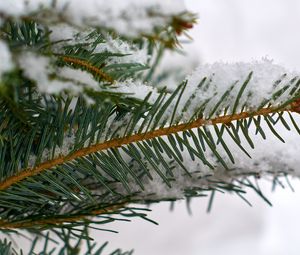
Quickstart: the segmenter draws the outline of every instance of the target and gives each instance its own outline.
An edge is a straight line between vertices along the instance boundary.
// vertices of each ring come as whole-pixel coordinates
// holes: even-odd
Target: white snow
[[[48,83],[49,82],[48,75],[49,75],[51,71],[50,64],[50,59],[46,57],[40,56],[33,53],[27,52],[28,53],[23,53],[19,58],[19,64],[22,69],[27,77],[35,81],[36,81],[37,84],[41,92],[43,92],[47,91]]]
[[[80,26],[85,23],[92,25],[98,25],[115,29],[121,34],[132,35],[134,36],[138,33],[151,33],[153,28],[168,23],[170,18],[167,16],[177,14],[185,10],[183,1],[179,0],[171,0],[163,1],[157,0],[151,1],[129,0],[131,1],[112,0],[108,2],[104,0],[90,0],[83,2],[80,0],[74,0],[72,1],[58,1],[56,9],[60,11],[64,9],[65,16],[71,20],[74,23]],[[150,18],[150,13],[153,14]]]
[[[120,0],[87,0],[83,1],[79,0],[62,0],[58,1],[48,0],[33,0],[29,1],[25,0],[0,1],[0,13],[17,17],[28,15],[32,13],[37,13],[43,9],[52,12],[51,18],[46,18],[46,22],[59,20],[59,16],[63,13],[64,20],[77,26],[98,26],[115,29],[118,33],[134,36],[141,33],[151,33],[155,27],[163,27],[171,21],[172,15],[176,15],[185,11],[184,2],[181,0],[149,0],[145,1],[135,0],[126,1]]]
[[[260,61],[247,62],[227,63],[217,62],[213,64],[207,64],[201,65],[193,72],[185,78],[187,85],[177,107],[175,115],[175,122],[181,122],[188,121],[194,115],[196,110],[201,106],[210,98],[204,110],[204,118],[211,118],[206,121],[209,125],[209,120],[222,114],[225,108],[229,107],[229,114],[233,108],[238,97],[238,106],[235,112],[241,111],[242,106],[246,106],[245,110],[254,111],[267,99],[273,106],[277,106],[285,102],[291,98],[290,91],[299,81],[299,73],[286,69],[280,65],[274,64],[271,60],[263,59]],[[135,92],[135,96],[142,99],[143,91],[137,87],[141,85],[130,84],[119,88],[122,92],[131,91]],[[168,115],[170,120],[177,102],[175,98],[167,108],[161,121],[162,123]],[[281,96],[276,99],[272,99],[272,95],[289,84],[289,88]],[[210,116],[215,107],[221,100],[225,92],[229,90],[232,86],[232,89],[219,106],[216,112]],[[249,76],[253,71],[251,78],[242,94],[239,94],[241,88]],[[205,83],[199,88],[198,86],[203,79],[206,78]],[[169,84],[168,89],[173,90],[174,85]],[[171,95],[170,93],[165,99],[165,103]],[[156,99],[158,94],[156,92],[156,96],[152,98],[152,101]],[[179,97],[180,93],[175,97]]]
[[[81,92],[86,87],[99,91],[103,90],[104,91],[108,89],[104,88],[101,88],[100,83],[96,81],[90,73],[79,69],[74,69],[67,67],[58,68],[56,71],[51,64],[51,59],[47,57],[28,52],[22,54],[19,58],[19,66],[24,71],[24,75],[36,82],[37,87],[41,93],[57,94],[66,89],[71,93],[75,95]],[[145,84],[140,81],[134,81],[130,79],[123,82],[115,82],[109,91],[127,94],[125,96],[137,98],[143,100],[146,95],[151,91],[152,95],[149,102],[153,102],[158,95],[156,89],[149,85]],[[55,72],[57,78],[50,78]]]
[[[157,90],[151,86],[140,81],[136,80],[129,79],[125,81],[117,83],[115,88],[113,91],[121,93],[128,94],[128,96],[136,98],[142,100],[151,92],[151,96],[148,101],[150,103],[154,103],[155,100],[158,96],[159,95]]]
[[[4,42],[0,40],[0,80],[1,78],[2,74],[12,69],[14,65],[13,64],[11,54],[8,47],[5,42]]]
[[[86,86],[90,88],[92,88],[96,90],[99,90],[99,83],[95,80],[91,74],[85,71],[83,71],[79,69],[73,69],[68,67],[64,67],[60,69],[59,69],[57,75],[58,73],[58,76],[69,80],[74,81],[74,83],[78,82],[80,86]]]
[[[194,109],[202,103],[208,98],[212,98],[207,107],[207,115],[219,101],[224,93],[232,86],[234,86],[230,94],[225,101],[223,107],[229,103],[232,108],[239,91],[242,86],[251,72],[253,72],[252,77],[241,97],[239,99],[240,105],[246,104],[248,108],[257,108],[265,99],[269,99],[274,92],[282,88],[286,85],[290,84],[293,78],[298,78],[294,81],[298,82],[299,77],[299,73],[288,70],[281,66],[273,63],[271,60],[263,59],[261,61],[229,63],[219,62],[212,64],[207,64],[201,65],[190,75],[186,78],[188,82],[187,89],[188,92],[184,94],[182,102],[186,102],[191,95],[195,96],[193,103],[190,107],[191,115]],[[197,91],[197,87],[201,80],[206,77],[206,85],[209,81],[209,87],[203,86]],[[278,104],[283,101],[288,97],[287,92],[275,101]],[[280,80],[281,81],[276,88],[274,86],[275,82]]]
[[[103,36],[103,42],[97,44],[95,48],[94,44],[95,40],[99,38],[90,37],[90,34],[95,31],[91,29],[82,30],[63,24],[54,26],[50,26],[51,33],[50,36],[50,40],[53,42],[60,42],[53,45],[53,50],[57,53],[64,54],[63,46],[69,46],[79,44],[86,44],[84,48],[93,52],[93,54],[109,52],[110,53],[121,54],[124,56],[111,56],[106,60],[106,64],[133,63],[147,65],[148,60],[150,56],[148,54],[147,43],[145,42],[143,46],[138,48],[136,44],[121,39],[117,36],[112,37],[109,33],[102,33],[101,36]]]
[[[108,34],[105,37],[106,42],[97,45],[94,51],[94,53],[100,53],[107,52],[118,53],[123,54],[128,56],[118,57],[113,57],[109,63],[133,63],[146,64],[149,57],[147,50],[147,46],[146,42],[145,45],[140,49],[135,45],[131,43],[125,41],[118,38],[114,38]]]
[[[78,33],[82,32],[81,31],[71,26],[64,24],[57,24],[49,27],[50,31],[51,31],[50,35],[50,39],[53,43],[54,42],[65,40],[64,45],[66,45],[70,44],[75,41],[75,37]]]
[[[22,54],[19,58],[19,64],[25,75],[26,76],[36,82],[37,87],[41,93],[57,94],[64,90],[67,90],[71,93],[75,95],[81,92],[84,87],[89,87],[95,89],[99,88],[98,84],[92,76],[92,75],[87,72],[81,70],[77,70],[66,67],[61,68],[55,71],[54,68],[51,64],[51,59],[47,57],[37,55],[33,53],[28,52]],[[57,76],[55,79],[50,76],[55,72]]]
[[[60,146],[56,146],[54,150],[54,153],[52,150],[46,149],[43,152],[41,158],[41,162],[46,161],[59,156],[66,155],[70,152],[74,145],[75,139],[75,135],[73,134],[68,134],[67,136],[66,134],[63,140],[63,144]],[[31,154],[29,158],[28,168],[29,167],[34,167],[37,159],[36,155],[32,154]]]

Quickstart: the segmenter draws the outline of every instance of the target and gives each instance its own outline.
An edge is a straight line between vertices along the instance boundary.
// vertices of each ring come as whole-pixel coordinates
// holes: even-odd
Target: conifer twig
[[[4,220],[0,220],[0,229],[21,229],[39,227],[46,225],[58,226],[64,224],[77,222],[87,220],[87,217],[97,216],[105,214],[113,213],[122,208],[127,204],[125,203],[121,203],[119,204],[115,204],[102,209],[98,209],[93,211],[88,214],[83,214],[71,216],[65,216],[59,217],[55,214],[55,218],[49,218],[34,220],[19,222],[8,222]]]
[[[111,83],[115,82],[114,81],[114,79],[110,76],[101,70],[101,69],[94,66],[90,63],[86,61],[74,57],[64,56],[63,55],[62,59],[64,62],[73,64],[78,65],[85,68],[94,73],[105,80]]]
[[[21,170],[16,174],[0,182],[0,191],[8,188],[16,183],[21,181],[29,177],[33,176],[62,164],[93,153],[113,148],[117,148],[128,144],[151,139],[176,133],[207,125],[225,124],[229,124],[230,122],[261,115],[263,116],[274,113],[288,111],[300,113],[300,101],[296,100],[284,108],[273,107],[263,108],[255,112],[245,112],[229,115],[220,116],[210,120],[199,118],[189,123],[185,123],[162,128],[144,133],[139,133],[122,138],[118,138],[103,142],[104,143],[98,143],[78,150],[68,155],[64,155],[42,163],[32,168]]]

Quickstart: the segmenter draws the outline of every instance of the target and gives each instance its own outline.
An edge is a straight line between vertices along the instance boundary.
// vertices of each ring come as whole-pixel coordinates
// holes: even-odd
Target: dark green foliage
[[[49,231],[45,236],[41,237],[44,243],[42,249],[38,249],[37,244],[40,238],[36,237],[33,241],[30,250],[27,254],[30,255],[55,255],[53,254],[62,255],[78,255],[82,254],[89,255],[132,255],[134,250],[124,252],[120,249],[117,249],[109,253],[107,251],[108,242],[106,242],[100,246],[92,240],[88,239],[88,234],[85,229],[78,237],[77,235],[76,241],[71,244],[69,243],[70,239],[70,231],[64,231],[61,237],[65,244],[62,248],[56,247],[52,248],[53,244],[58,247],[59,243],[50,238]],[[0,241],[0,251],[1,255],[12,255],[25,254],[21,248],[18,252],[12,247],[12,243],[7,240],[9,239],[5,239]],[[85,253],[81,248],[82,244],[87,246]]]
[[[39,25],[34,21],[14,22],[16,21],[8,21],[1,27],[1,37],[7,41],[11,47],[15,50],[26,47],[39,52],[44,50],[49,43],[49,36],[50,32],[46,28]]]

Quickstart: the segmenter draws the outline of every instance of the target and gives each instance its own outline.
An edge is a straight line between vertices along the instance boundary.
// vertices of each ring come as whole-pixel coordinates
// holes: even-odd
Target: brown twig
[[[290,107],[291,111],[295,112],[300,113],[300,99],[295,100],[294,102],[292,102]]]
[[[121,204],[114,205],[101,209],[95,210],[91,212],[87,215],[88,214],[83,214],[63,217],[55,216],[55,218],[48,218],[35,220],[19,222],[9,222],[2,220],[0,220],[0,229],[22,229],[38,227],[42,227],[46,225],[57,226],[63,225],[64,224],[77,222],[81,221],[85,221],[89,217],[112,213],[113,212],[115,212],[120,209],[125,207],[126,203],[119,203]]]
[[[61,156],[57,158],[44,162],[32,168],[21,170],[15,175],[8,178],[1,182],[0,183],[0,191],[8,188],[14,184],[23,180],[27,178],[38,174],[42,172],[76,159],[82,157],[89,155],[93,153],[113,148],[117,148],[125,145],[151,139],[158,137],[165,136],[176,133],[207,125],[226,124],[238,120],[245,119],[252,116],[267,115],[273,113],[287,111],[295,111],[300,104],[299,102],[296,107],[296,104],[292,104],[287,107],[283,109],[273,108],[275,107],[264,108],[259,110],[255,112],[244,112],[231,115],[220,116],[210,120],[200,118],[194,121],[187,124],[186,123],[162,128],[144,133],[135,134],[127,137],[114,139],[101,143],[95,144],[85,148],[83,148],[68,155]]]
[[[94,66],[90,63],[86,61],[72,57],[67,56],[63,56],[62,59],[64,62],[78,65],[82,67],[84,67],[90,71],[94,73],[106,81],[113,83],[114,81],[114,79],[110,76],[101,70],[101,69]]]

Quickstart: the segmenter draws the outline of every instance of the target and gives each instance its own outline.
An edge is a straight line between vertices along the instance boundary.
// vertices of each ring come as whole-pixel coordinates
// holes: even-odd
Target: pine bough
[[[90,0],[81,5],[81,1],[4,1],[0,3],[0,177],[0,227],[3,233],[10,234],[22,228],[45,239],[43,254],[76,254],[82,241],[87,242],[87,254],[101,254],[106,244],[97,249],[89,240],[88,229],[118,220],[128,220],[132,217],[140,217],[149,220],[146,214],[148,209],[132,207],[133,203],[138,204],[175,200],[211,194],[211,199],[216,191],[234,193],[244,199],[245,188],[250,187],[269,203],[254,180],[263,177],[272,177],[274,183],[281,183],[278,178],[300,175],[295,166],[299,163],[290,150],[283,151],[277,148],[260,150],[254,147],[268,136],[284,141],[279,131],[282,127],[300,134],[297,115],[300,111],[300,79],[297,73],[290,72],[268,60],[258,62],[229,64],[221,63],[201,66],[181,81],[167,82],[168,72],[160,72],[159,62],[165,51],[174,50],[179,43],[177,37],[193,26],[196,16],[184,10],[179,0],[173,9],[167,9],[168,1],[150,1],[145,4],[133,0],[120,4],[112,0],[110,4]],[[48,248],[48,243],[53,241],[45,230],[50,230],[59,237],[65,245],[60,251]],[[0,242],[1,254],[19,254],[7,239]],[[114,254],[132,254],[116,250]],[[31,253],[35,249],[36,238]]]

